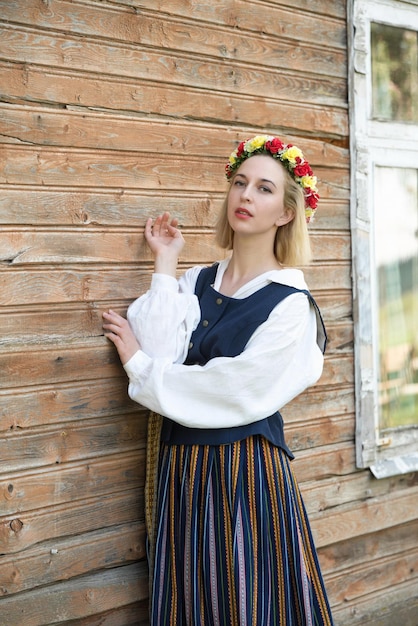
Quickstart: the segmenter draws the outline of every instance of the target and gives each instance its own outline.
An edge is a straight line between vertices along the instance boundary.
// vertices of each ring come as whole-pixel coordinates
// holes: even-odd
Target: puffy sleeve
[[[169,357],[151,358],[141,349],[124,365],[129,378],[129,394],[132,399],[186,427],[201,428],[222,428],[240,426],[262,419],[272,414],[318,380],[322,372],[323,356],[316,340],[317,333],[316,316],[313,308],[305,294],[300,293],[289,296],[275,307],[266,322],[262,324],[252,336],[244,350],[238,357],[216,357],[204,365],[192,365],[188,366],[173,362]]]
[[[147,292],[132,303],[128,308],[127,317],[131,327],[140,344],[143,351],[148,357],[155,358],[165,357],[171,362],[182,363],[185,359],[191,334],[199,322],[200,316],[200,309],[198,300],[194,293],[197,276],[201,268],[195,267],[187,271],[179,281],[168,275],[153,273],[150,288]]]

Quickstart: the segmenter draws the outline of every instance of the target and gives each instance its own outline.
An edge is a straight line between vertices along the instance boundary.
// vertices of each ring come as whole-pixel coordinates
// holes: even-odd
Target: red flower
[[[266,150],[267,150],[272,154],[276,154],[281,150],[283,149],[284,145],[278,138],[273,138],[273,139],[266,142],[265,144]]]
[[[296,165],[293,171],[294,175],[298,177],[302,177],[306,175],[313,175],[312,169],[311,168],[308,163],[308,162],[305,161],[304,163],[300,163]]]
[[[308,188],[306,188],[305,193],[305,201],[308,206],[313,209],[316,209],[318,200],[319,200],[319,195]]]
[[[245,143],[243,140],[239,145],[237,149],[237,158],[241,157],[244,151],[244,147]]]

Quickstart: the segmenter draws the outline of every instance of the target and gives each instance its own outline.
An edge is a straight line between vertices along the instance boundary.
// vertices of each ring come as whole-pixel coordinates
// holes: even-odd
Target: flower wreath
[[[225,169],[227,179],[229,180],[244,160],[256,154],[269,154],[280,161],[298,184],[302,187],[305,198],[305,213],[307,224],[313,219],[319,198],[317,187],[317,177],[313,175],[312,169],[304,157],[302,151],[292,144],[284,144],[278,137],[263,135],[259,135],[240,143],[240,144],[231,154]]]

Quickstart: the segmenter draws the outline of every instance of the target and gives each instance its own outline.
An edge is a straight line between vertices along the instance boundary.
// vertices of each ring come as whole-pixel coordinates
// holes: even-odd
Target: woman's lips
[[[248,218],[252,217],[252,214],[247,210],[242,208],[238,208],[235,212],[235,214],[239,217],[244,218]]]

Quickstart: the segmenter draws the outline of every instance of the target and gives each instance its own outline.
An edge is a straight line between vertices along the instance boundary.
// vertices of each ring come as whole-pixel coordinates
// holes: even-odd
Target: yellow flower
[[[244,147],[245,151],[250,153],[264,146],[264,145],[267,140],[267,136],[263,135],[259,136],[256,136],[249,141],[246,142]]]
[[[229,163],[232,165],[234,165],[236,161],[237,154],[237,150],[234,150],[232,154],[230,155],[229,159]]]
[[[317,177],[315,176],[303,176],[300,180],[302,187],[306,188],[310,188],[314,190],[316,189],[317,181]]]
[[[293,146],[289,148],[282,154],[282,159],[284,159],[288,160],[291,164],[295,165],[296,163],[296,158],[298,157],[303,160],[303,154],[301,150],[295,146]]]

